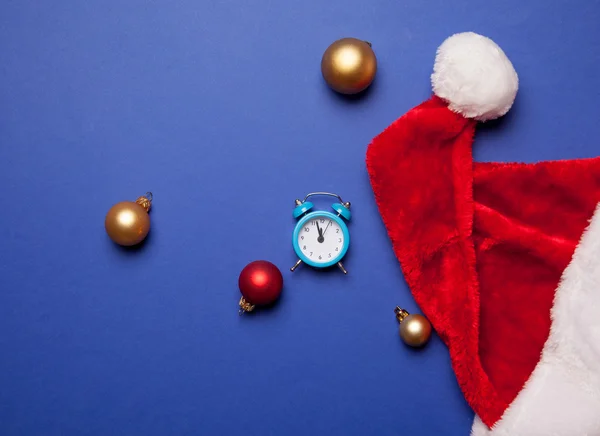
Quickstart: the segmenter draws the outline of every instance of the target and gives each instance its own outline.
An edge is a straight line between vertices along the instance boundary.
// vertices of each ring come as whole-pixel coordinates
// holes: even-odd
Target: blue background
[[[596,156],[600,134],[598,78],[600,67],[600,5],[598,1],[502,1],[347,0],[259,1],[140,0],[70,1],[0,0],[0,435],[469,435],[472,417],[453,376],[446,349],[437,336],[419,353],[405,348],[398,338],[394,305],[418,310],[404,282],[375,205],[364,164],[366,146],[385,126],[430,95],[429,78],[437,45],[454,32],[472,30],[491,37],[507,52],[521,78],[516,106],[503,120],[480,127],[475,155],[479,160],[525,161]],[[291,244],[293,200],[313,190],[332,190],[353,203],[352,246],[346,258],[348,277],[335,270],[321,274],[304,266],[290,274],[295,258]],[[328,90],[320,75],[320,56],[331,42],[346,35],[371,40],[380,65],[374,86],[361,98],[343,98]],[[109,241],[102,226],[107,209],[117,201],[130,200],[149,190],[153,191],[152,229],[147,243],[137,250],[122,250]],[[238,271],[254,259],[269,259],[283,270],[286,285],[280,303],[273,309],[238,317]],[[329,199],[316,203],[328,210]]]

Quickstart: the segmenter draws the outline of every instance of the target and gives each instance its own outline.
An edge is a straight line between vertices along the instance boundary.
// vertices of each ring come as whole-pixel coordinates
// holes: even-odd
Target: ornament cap
[[[256,306],[250,303],[242,296],[240,299],[239,304],[240,308],[238,313],[241,315],[246,312],[252,312]]]
[[[403,309],[398,306],[397,305],[395,309],[394,310],[395,315],[396,313],[396,317],[399,322],[402,322],[406,317],[410,315],[410,314],[407,310]]]
[[[144,196],[141,196],[136,199],[135,203],[143,207],[148,213],[151,208],[152,200],[153,199],[153,195],[151,192],[147,192]]]

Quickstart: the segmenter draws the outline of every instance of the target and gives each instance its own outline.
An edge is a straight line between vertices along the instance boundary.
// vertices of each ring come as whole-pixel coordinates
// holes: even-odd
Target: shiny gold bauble
[[[422,347],[427,343],[431,335],[432,329],[430,322],[423,315],[417,314],[410,314],[405,310],[398,307],[395,310],[396,316],[400,323],[399,330],[399,335],[406,344],[412,347]]]
[[[148,212],[151,206],[152,194],[147,192],[146,196],[140,197],[134,202],[126,201],[118,203],[111,207],[106,216],[105,221],[105,228],[108,235],[114,242],[122,246],[132,246],[140,243],[145,239],[150,229],[150,219]]]
[[[326,50],[322,58],[321,65],[321,69],[323,77],[329,86],[334,90],[343,94],[356,94],[366,89],[372,82],[375,76],[377,69],[377,60],[370,43],[354,38],[343,38],[332,43]]]

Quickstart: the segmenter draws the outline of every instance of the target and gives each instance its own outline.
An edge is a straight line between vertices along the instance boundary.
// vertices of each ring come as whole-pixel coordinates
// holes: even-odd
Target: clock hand
[[[324,238],[322,230],[319,225],[318,221],[316,222],[317,228],[319,235],[317,239],[318,242],[320,243],[324,242]]]
[[[323,237],[326,232],[328,228],[331,223],[331,220],[330,220],[326,227],[324,232],[323,233]]]

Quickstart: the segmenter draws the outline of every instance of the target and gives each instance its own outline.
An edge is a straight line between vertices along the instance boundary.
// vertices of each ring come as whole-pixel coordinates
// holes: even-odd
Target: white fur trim
[[[472,436],[600,436],[600,430],[600,207],[597,208],[590,225],[584,234],[569,265],[565,270],[555,296],[554,306],[551,312],[552,324],[549,337],[544,346],[540,361],[522,390],[491,431],[476,417],[472,431]]]
[[[431,77],[432,87],[435,94],[448,102],[450,109],[461,114],[466,117],[484,121],[501,117],[510,109],[515,99],[518,88],[518,77],[510,61],[500,47],[490,39],[481,35],[470,32],[466,32],[453,35],[444,41],[437,51],[434,67],[434,71]]]

